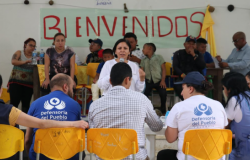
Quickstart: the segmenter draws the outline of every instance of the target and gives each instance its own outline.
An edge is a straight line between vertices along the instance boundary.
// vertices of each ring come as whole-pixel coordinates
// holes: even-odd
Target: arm
[[[136,74],[137,78],[136,77],[137,81],[135,83],[135,87],[136,91],[141,92],[144,90],[145,86],[145,71],[144,73],[143,69],[138,68],[140,69],[136,72],[139,72],[139,74]]]
[[[183,73],[179,67],[179,63],[178,56],[179,52],[178,51],[174,53],[173,60],[173,67],[175,74],[179,75],[180,77],[182,73]]]
[[[26,130],[25,139],[25,148],[27,155],[29,155],[29,151],[32,144],[33,138],[32,140],[33,128],[29,128],[29,126]]]
[[[168,126],[165,132],[165,134],[166,140],[170,143],[172,143],[176,141],[178,137],[178,129],[177,128],[173,128]]]
[[[234,62],[228,63],[229,68],[232,69],[243,69],[247,68],[250,64],[250,55],[246,54],[247,55],[243,56],[242,60],[238,62]]]
[[[151,102],[147,99],[144,100],[143,98],[142,103],[144,107],[145,105],[146,111],[146,116],[145,121],[148,125],[150,129],[154,132],[158,132],[159,131],[163,128],[163,124],[161,120],[159,118],[156,113],[153,109],[153,104],[152,106]]]
[[[93,81],[93,83],[96,83],[98,81],[100,74],[98,73],[96,73],[96,75]]]
[[[13,65],[17,66],[27,64],[25,63],[30,63],[31,61],[32,60],[23,61],[19,61],[21,55],[21,51],[19,50],[15,52],[12,57],[12,62],[11,60],[12,65]]]
[[[197,67],[197,68],[202,69],[204,69],[206,66],[205,59],[204,61],[204,56],[202,54],[198,53],[198,56],[195,60],[194,58],[194,62]]]
[[[135,62],[137,62],[139,65],[141,63],[141,59],[140,59],[137,57],[133,55],[131,55],[130,57],[129,55],[129,60]]]
[[[206,67],[209,68],[215,68],[215,64],[213,63],[206,63]]]
[[[107,91],[110,86],[111,85],[109,81],[110,79],[110,71],[111,71],[109,62],[106,62],[103,67],[99,77],[98,83],[97,83],[99,88],[104,91],[105,91],[106,89]]]
[[[70,59],[70,76],[73,80],[74,81],[75,65],[75,53]]]
[[[21,112],[19,116],[16,121],[16,124],[23,125],[21,126],[26,126],[32,128],[42,128],[40,129],[47,128],[64,128],[69,127],[84,128],[82,129],[88,128],[88,123],[84,121],[80,120],[81,121],[63,121],[45,120],[39,119],[35,117],[33,117],[22,112]]]
[[[163,88],[167,88],[166,85],[165,81],[166,77],[166,72],[165,61],[161,66],[162,74],[162,78],[160,84],[161,87]]]
[[[48,84],[50,83],[49,74],[50,60],[49,56],[46,54],[45,55],[45,60],[44,58],[45,65],[44,63],[45,71],[45,80],[42,85],[43,88],[47,89]]]

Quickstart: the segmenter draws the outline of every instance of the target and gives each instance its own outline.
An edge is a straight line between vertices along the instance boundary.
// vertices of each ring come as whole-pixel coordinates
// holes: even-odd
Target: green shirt
[[[142,67],[144,70],[146,75],[146,79],[149,84],[151,81],[151,77],[154,83],[155,83],[159,82],[162,78],[162,72],[161,65],[165,63],[165,62],[162,56],[160,55],[153,54],[153,55],[150,60],[148,57],[147,57],[141,60],[140,67]]]

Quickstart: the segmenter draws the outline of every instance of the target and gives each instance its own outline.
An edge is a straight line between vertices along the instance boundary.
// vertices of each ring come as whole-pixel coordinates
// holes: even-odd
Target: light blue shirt
[[[236,48],[233,49],[232,52],[226,60],[223,60],[223,62],[227,62],[231,71],[240,73],[244,75],[245,76],[250,70],[250,46],[247,44],[245,44],[245,46],[239,50]]]

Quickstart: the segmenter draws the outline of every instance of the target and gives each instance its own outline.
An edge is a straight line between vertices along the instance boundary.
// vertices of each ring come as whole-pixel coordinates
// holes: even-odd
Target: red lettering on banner
[[[79,19],[80,21],[81,17],[76,17],[76,37],[82,37],[82,35],[80,35],[80,31],[78,30],[82,27],[79,25]]]
[[[154,17],[152,15],[152,37],[154,37]]]
[[[147,38],[148,36],[148,25],[147,16],[145,16],[146,30],[145,30],[140,22],[137,17],[134,16],[133,19],[133,33],[135,33],[135,20],[136,20],[142,29],[146,36]]]
[[[92,23],[89,18],[90,17],[86,17],[86,24],[87,32],[87,36],[89,36],[89,23],[95,33],[97,35],[95,36],[100,36],[100,18],[98,15],[97,19],[98,17],[98,31],[97,33]]]
[[[61,30],[62,29],[58,28],[57,27],[60,22],[60,18],[56,16],[52,15],[44,17],[43,21],[44,25],[44,39],[50,40],[55,38],[51,37],[47,37],[46,34],[46,19],[48,18],[52,18],[56,19],[57,23],[52,27],[49,27],[49,30],[55,29],[56,30],[59,32],[61,32]]]
[[[200,25],[200,30],[199,34],[197,38],[201,37],[200,36],[201,31],[202,27],[203,24],[201,22],[197,21],[193,21],[192,18],[195,14],[202,14],[205,18],[205,14],[202,12],[197,12],[193,13],[190,17],[190,21],[193,23],[196,23]]]
[[[112,33],[111,33],[106,20],[105,16],[101,16],[101,17],[108,32],[110,36],[113,36],[114,34],[116,23],[117,21],[117,17],[114,18],[113,26],[112,31]]]
[[[179,17],[175,17],[175,25],[176,33],[176,37],[187,37],[188,35],[188,26],[187,17],[185,16],[177,16]],[[186,20],[186,34],[184,35],[178,35],[178,26],[177,19],[180,19],[178,18],[182,18]]]
[[[171,33],[173,29],[173,25],[172,21],[169,17],[165,16],[159,16],[157,17],[158,23],[158,31],[159,37],[164,37],[170,34],[171,34]],[[161,34],[160,25],[160,19],[162,18],[167,19],[170,23],[171,24],[171,28],[169,32],[166,34],[161,35],[163,34]]]
[[[64,17],[64,21],[65,33],[65,38],[67,38],[67,28],[66,21],[66,17]]]
[[[123,16],[123,30],[122,34],[124,37],[125,33],[125,29],[127,28],[125,21],[127,18],[127,16]]]

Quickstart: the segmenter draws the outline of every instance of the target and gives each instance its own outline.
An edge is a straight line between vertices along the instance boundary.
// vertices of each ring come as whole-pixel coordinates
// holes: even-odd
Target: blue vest
[[[236,147],[234,148],[233,149],[229,157],[230,160],[249,160],[250,158],[250,101],[246,102],[248,101],[244,98],[244,100],[241,94],[240,97],[242,99],[242,103],[241,101],[240,105],[242,113],[242,120],[238,123],[234,121],[232,121],[231,125],[231,129],[232,131],[235,135],[235,141]],[[249,95],[250,97],[250,92],[244,92]]]

